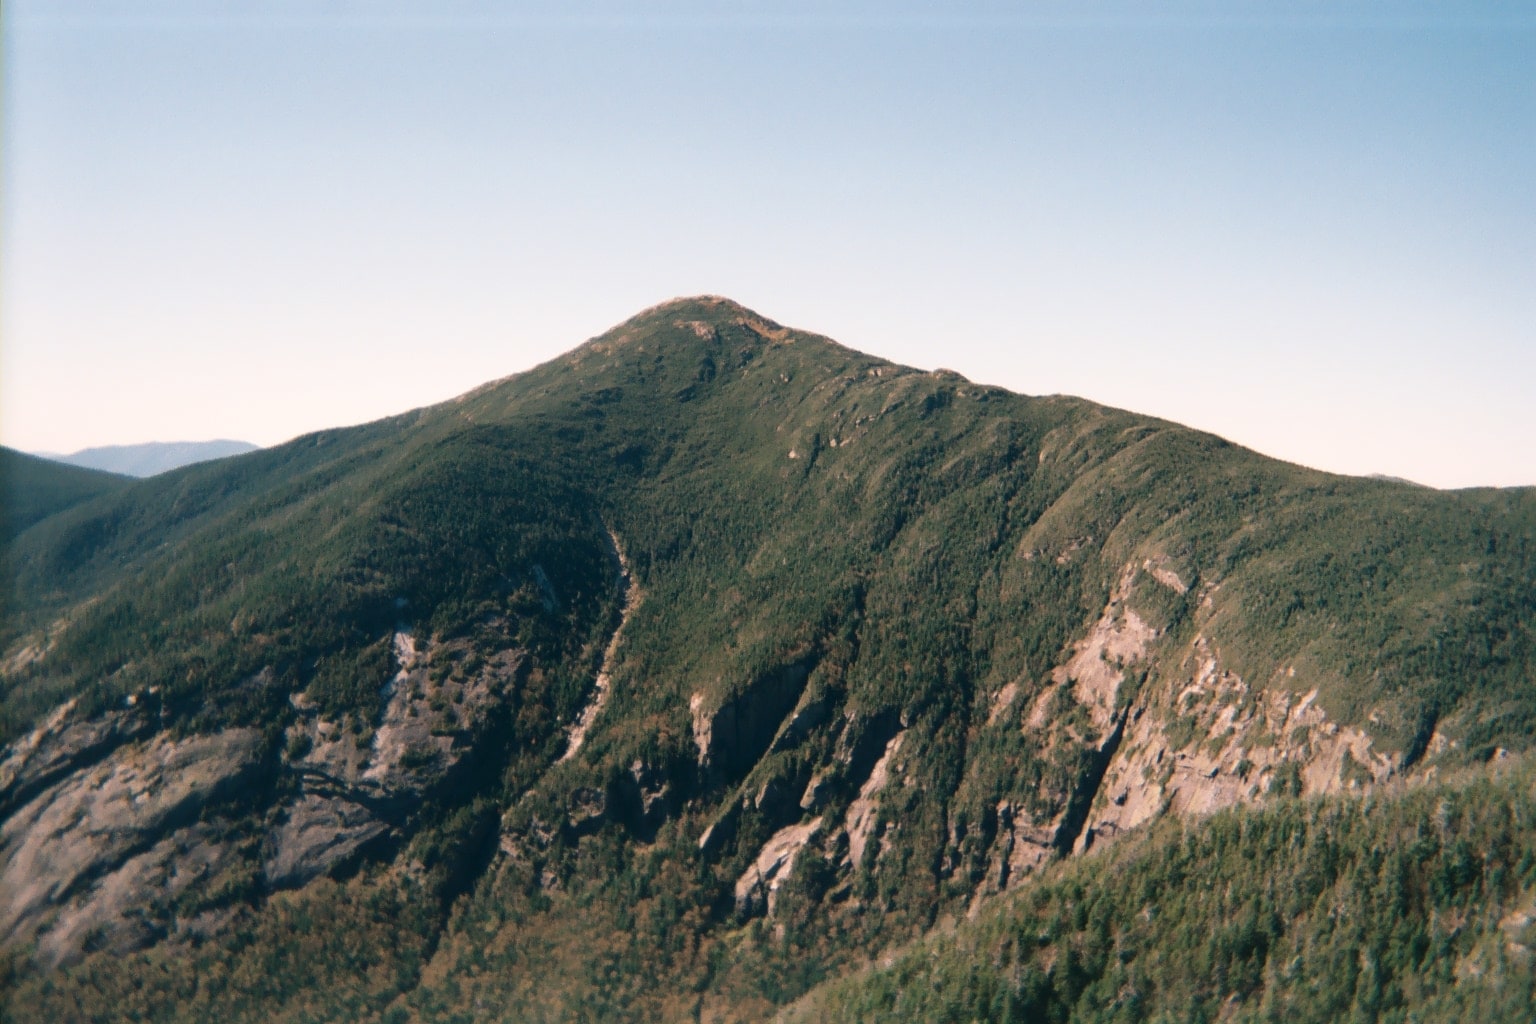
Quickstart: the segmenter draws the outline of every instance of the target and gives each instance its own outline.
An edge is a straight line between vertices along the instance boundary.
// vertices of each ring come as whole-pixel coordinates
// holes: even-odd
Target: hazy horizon
[[[1280,14],[1248,4],[945,6],[694,4],[552,6],[448,3],[421,15],[412,7],[91,2],[5,5],[5,134],[0,279],[0,443],[50,452],[160,440],[240,439],[261,445],[432,404],[554,357],[643,309],[677,295],[714,293],[877,356],[1031,394],[1067,393],[1206,429],[1271,456],[1342,473],[1392,475],[1439,487],[1536,485],[1536,17],[1494,4],[1297,5]]]

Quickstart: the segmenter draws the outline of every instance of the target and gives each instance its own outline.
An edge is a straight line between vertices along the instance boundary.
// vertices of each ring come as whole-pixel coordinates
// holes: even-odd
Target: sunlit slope
[[[553,362],[428,409],[144,481],[39,521],[9,547],[18,599],[5,619],[0,684],[8,739],[62,714],[31,741],[46,753],[74,734],[110,737],[0,783],[0,805],[63,814],[71,780],[129,777],[151,756],[189,757],[222,742],[221,786],[191,809],[144,825],[145,843],[200,850],[214,880],[198,903],[145,886],[135,921],[93,896],[129,869],[132,854],[104,845],[54,904],[29,903],[18,927],[73,984],[142,992],[162,1020],[183,1006],[154,977],[198,915],[232,915],[259,951],[303,957],[307,973],[273,989],[233,978],[199,1013],[277,1006],[297,1020],[310,999],[337,999],[348,962],[370,966],[326,1012],[445,1019],[492,1005],[519,1019],[759,1019],[842,969],[1017,887],[1044,865],[1161,819],[1296,795],[1353,792],[1526,749],[1536,722],[1536,491],[1451,492],[1329,475],[1277,462],[1184,427],[1066,397],[1031,397],[890,364],[713,298],[657,306]],[[338,922],[331,928],[290,934],[293,914]],[[113,964],[91,949],[152,952]]]
[[[1005,671],[1042,676],[1068,637],[1100,608],[1124,564],[1155,554],[1191,588],[1212,582],[1224,656],[1252,676],[1298,661],[1343,717],[1358,720],[1384,695],[1424,705],[1390,726],[1404,744],[1469,695],[1483,717],[1508,712],[1481,692],[1529,664],[1532,491],[1440,492],[1385,482],[1335,477],[1268,460],[1195,431],[1067,398],[1034,399],[892,365],[774,325],[728,303],[679,302],[645,314],[552,363],[441,406],[363,427],[308,436],[281,447],[129,487],[106,508],[62,516],[35,529],[14,548],[23,607],[57,615],[84,598],[99,602],[60,652],[116,634],[115,652],[69,657],[83,684],[97,685],[124,661],[142,662],[122,687],[168,681],[130,653],[131,639],[90,623],[122,620],[126,602],[155,613],[167,635],[184,635],[176,620],[269,578],[335,583],[345,566],[374,573],[377,600],[414,588],[395,572],[432,575],[434,559],[456,557],[452,545],[415,544],[416,570],[396,569],[405,532],[380,534],[396,495],[410,494],[429,524],[439,528],[501,486],[530,506],[611,517],[656,594],[653,609],[689,602],[669,628],[701,631],[713,649],[746,605],[767,650],[809,638],[789,635],[849,591],[888,581],[930,607],[912,618],[966,621],[968,674],[983,677],[996,649],[1021,645],[987,624],[988,613],[1041,640]],[[423,593],[410,616],[431,616],[443,598]],[[1054,619],[1043,633],[1027,620]]]

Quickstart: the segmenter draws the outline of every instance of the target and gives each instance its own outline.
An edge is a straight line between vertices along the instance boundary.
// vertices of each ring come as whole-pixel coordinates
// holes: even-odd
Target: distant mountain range
[[[0,459],[17,511],[0,560],[0,1021],[767,1021],[1529,1021],[1536,988],[1536,687],[1536,487],[1450,491],[1324,473],[1281,462],[1173,423],[1064,396],[1032,397],[864,355],[717,297],[658,305],[551,362],[432,407],[140,481],[18,458]]]
[[[221,439],[208,441],[162,442],[94,447],[81,450],[71,454],[34,453],[40,457],[79,467],[142,478],[154,476],[184,466],[257,450],[259,446],[243,441]]]

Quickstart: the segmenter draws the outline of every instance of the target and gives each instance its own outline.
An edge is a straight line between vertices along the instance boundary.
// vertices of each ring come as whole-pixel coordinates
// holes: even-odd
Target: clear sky
[[[1034,394],[1066,392],[1199,426],[1281,458],[1343,472],[1393,474],[1440,486],[1536,484],[1536,7],[1523,3],[1047,3],[631,2],[521,3],[279,0],[8,0],[4,5],[4,139],[0,229],[0,442],[27,450],[227,436],[265,444],[434,402],[553,357],[648,305],[678,295],[713,292],[873,354]]]

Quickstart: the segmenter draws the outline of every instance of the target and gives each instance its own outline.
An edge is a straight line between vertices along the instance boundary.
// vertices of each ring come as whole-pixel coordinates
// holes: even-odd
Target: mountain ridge
[[[55,462],[0,446],[0,494],[4,499],[4,535],[8,540],[38,522],[96,496],[127,485],[129,480],[123,476],[77,467],[65,467]]]
[[[557,359],[439,405],[135,484],[43,519],[5,549],[13,587],[0,633],[6,824],[97,813],[84,794],[144,777],[155,757],[207,763],[207,785],[181,797],[154,780],[166,817],[127,814],[154,856],[59,837],[34,848],[0,834],[0,871],[34,889],[20,850],[69,850],[79,873],[59,900],[28,898],[10,944],[51,950],[20,982],[35,997],[44,977],[143,984],[134,960],[108,969],[102,951],[144,950],[154,965],[206,930],[216,951],[226,917],[280,949],[284,909],[303,905],[374,936],[383,920],[349,917],[348,901],[387,901],[413,925],[378,948],[384,978],[358,996],[366,1013],[435,1020],[484,1000],[525,1016],[760,1019],[849,963],[1018,889],[1047,866],[1180,815],[1372,789],[1525,749],[1531,736],[1536,489],[1443,492],[1292,467],[1171,423],[1059,396],[1033,398],[893,364],[782,326],[728,301],[705,297],[654,306]],[[180,849],[199,851],[205,900],[152,880],[175,875]],[[317,936],[306,954],[321,972],[353,955]]]

